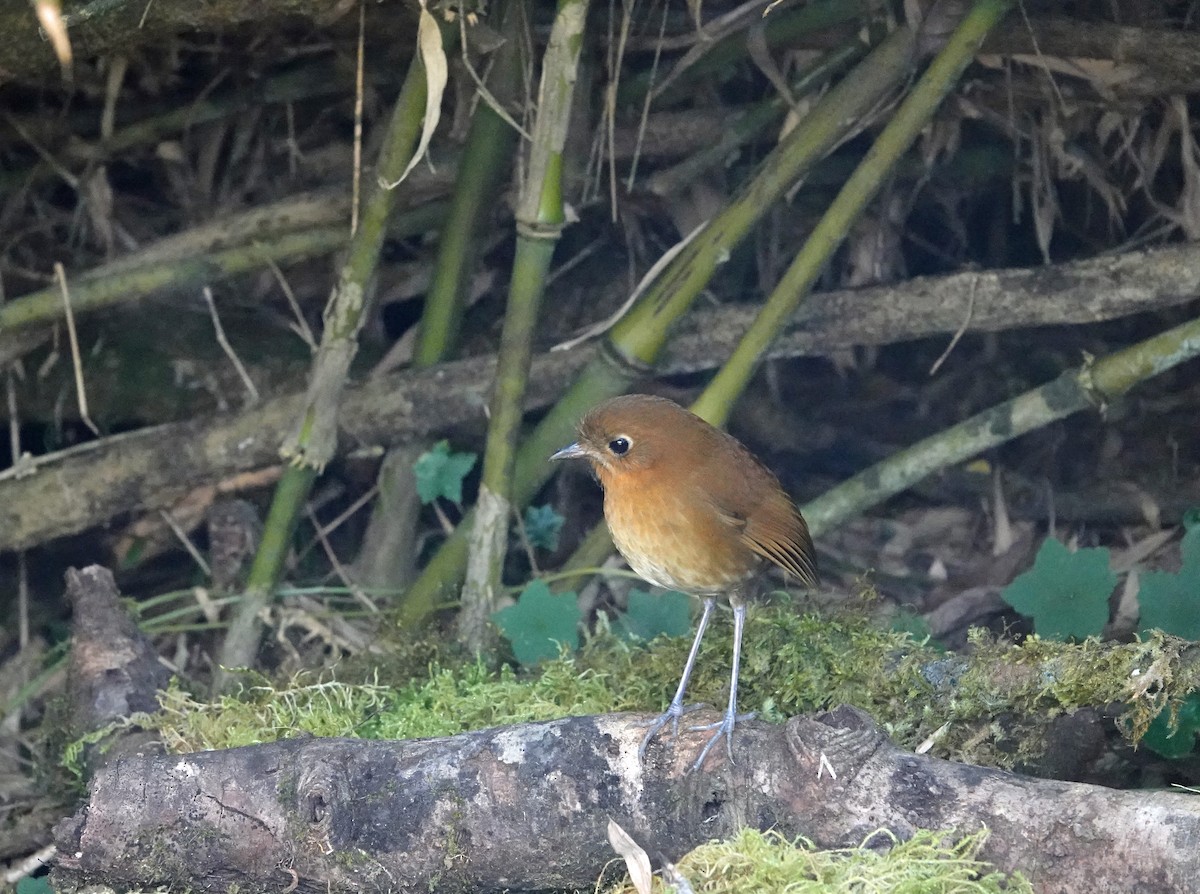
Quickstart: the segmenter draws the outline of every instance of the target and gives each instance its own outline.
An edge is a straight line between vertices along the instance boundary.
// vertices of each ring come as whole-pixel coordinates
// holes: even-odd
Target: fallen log
[[[87,806],[57,827],[56,891],[94,882],[120,888],[162,886],[217,892],[239,889],[312,892],[465,890],[488,891],[591,887],[612,855],[605,835],[609,818],[619,823],[651,854],[673,859],[706,840],[727,837],[745,824],[808,837],[822,847],[857,845],[879,828],[906,839],[918,828],[991,832],[981,856],[1003,870],[1024,872],[1042,894],[1193,891],[1200,874],[1200,799],[1183,794],[1117,791],[1094,786],[1043,780],[921,756],[894,747],[863,711],[843,708],[777,725],[750,721],[738,726],[735,766],[716,748],[701,772],[687,772],[707,734],[689,732],[651,747],[644,767],[636,757],[644,729],[639,715],[601,715],[495,728],[438,739],[386,741],[305,738],[193,755],[129,755],[104,766],[93,779]]]

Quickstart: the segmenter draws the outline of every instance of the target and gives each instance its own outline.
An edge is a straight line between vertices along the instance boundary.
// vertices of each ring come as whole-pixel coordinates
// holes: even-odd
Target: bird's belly
[[[716,518],[686,512],[672,500],[644,501],[636,512],[623,512],[621,506],[606,500],[606,517],[615,544],[632,569],[641,577],[655,585],[696,595],[710,595],[726,593],[753,576],[761,566],[761,559],[742,543],[734,530]]]

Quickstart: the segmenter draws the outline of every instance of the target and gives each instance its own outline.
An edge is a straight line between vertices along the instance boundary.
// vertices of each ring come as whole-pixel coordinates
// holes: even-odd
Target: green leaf
[[[634,589],[629,592],[627,612],[618,617],[618,627],[629,638],[647,642],[659,635],[682,636],[691,630],[691,597],[677,591],[655,592]]]
[[[35,877],[25,876],[18,880],[15,888],[16,894],[54,894],[54,890],[48,877]]]
[[[1141,741],[1161,756],[1173,759],[1185,757],[1193,753],[1196,745],[1196,736],[1200,729],[1200,693],[1194,692],[1186,698],[1180,706],[1177,716],[1177,727],[1172,733],[1171,726],[1171,712],[1167,710],[1162,711],[1155,717]]]
[[[1118,578],[1109,568],[1109,551],[1103,548],[1087,548],[1071,552],[1055,538],[1047,538],[1040,548],[1033,567],[1019,576],[1002,591],[1002,598],[1021,614],[1032,617],[1037,635],[1053,639],[1080,638],[1100,634],[1108,618],[1108,601]]]
[[[443,440],[419,457],[414,466],[417,491],[423,504],[428,504],[441,497],[458,504],[462,503],[462,481],[474,466],[477,458],[475,453],[451,453],[447,441]]]
[[[558,549],[559,535],[564,522],[564,517],[556,512],[549,504],[535,507],[531,506],[526,509],[524,517],[524,523],[527,536],[531,545],[552,551]]]
[[[924,617],[908,609],[901,608],[891,619],[889,626],[891,630],[898,632],[908,632],[915,642],[929,641],[928,644],[933,648],[944,651],[943,647],[934,640],[932,630]]]
[[[511,643],[514,655],[522,665],[531,666],[558,655],[560,643],[565,644],[573,651],[579,647],[578,625],[582,617],[577,604],[577,596],[573,591],[555,595],[544,582],[535,579],[527,585],[520,595],[516,604],[495,612],[492,618],[503,634]]]
[[[1140,607],[1139,631],[1145,631],[1156,628],[1170,634],[1191,640],[1200,640],[1200,525],[1193,525],[1187,531],[1181,543],[1182,565],[1178,575],[1167,572],[1146,572],[1141,579],[1138,599]]]

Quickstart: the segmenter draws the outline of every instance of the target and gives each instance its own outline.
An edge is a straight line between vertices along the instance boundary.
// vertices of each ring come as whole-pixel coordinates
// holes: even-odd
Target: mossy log
[[[1191,891],[1200,872],[1200,799],[1176,793],[1116,791],[1098,786],[1046,780],[918,755],[892,745],[864,711],[849,706],[776,724],[743,722],[736,733],[734,764],[717,748],[699,772],[690,767],[709,733],[689,731],[654,741],[643,765],[636,754],[645,732],[644,714],[614,713],[509,725],[438,738],[375,741],[308,737],[170,756],[121,719],[152,704],[162,676],[143,672],[147,660],[105,568],[68,572],[68,589],[85,623],[75,625],[69,708],[83,731],[117,721],[106,751],[94,750],[88,803],[57,828],[57,891],[97,882],[121,889],[157,886],[203,891],[292,889],[301,891],[512,890],[589,887],[612,856],[605,842],[611,817],[651,854],[672,860],[711,838],[728,838],[745,825],[808,838],[821,847],[856,846],[881,828],[904,840],[923,828],[964,835],[985,828],[991,833],[980,856],[1003,870],[1026,873],[1038,891]],[[1118,672],[1134,650],[1145,664],[1164,644],[1074,646],[1032,642],[1017,652],[976,642],[980,669],[931,664],[922,646],[901,658],[902,634],[786,613],[758,630],[783,639],[751,642],[752,655],[770,654],[777,687],[796,675],[821,685],[827,699],[856,698],[885,718],[891,701],[908,713],[939,713],[938,691],[949,684],[965,707],[978,685],[991,687],[991,703],[1027,701],[1030,689],[1044,690],[1044,708]],[[678,663],[678,653],[664,648],[623,652],[629,667],[610,666],[614,684],[626,692],[637,685],[622,675],[636,670],[642,682],[660,677],[653,662]],[[1187,657],[1162,653],[1140,677],[1191,681]],[[858,684],[852,643],[863,637],[876,659]],[[462,722],[467,706],[436,702],[428,709]],[[1053,649],[1079,652],[1075,673]]]
[[[605,834],[611,817],[649,852],[672,860],[706,840],[730,836],[746,825],[804,836],[825,847],[856,845],[882,827],[905,839],[921,828],[991,832],[980,856],[1003,870],[1024,872],[1039,892],[1192,892],[1200,871],[1200,799],[1184,794],[1117,791],[1089,785],[1042,780],[917,755],[895,748],[859,709],[844,708],[778,725],[748,721],[738,726],[734,765],[716,748],[701,771],[688,772],[708,734],[688,732],[650,748],[645,766],[637,758],[643,715],[603,715],[502,727],[438,739],[387,741],[311,738],[184,755],[136,755],[111,762],[94,777],[87,806],[57,828],[56,891],[99,882],[119,889],[164,886],[195,891],[262,890],[326,891],[531,890],[591,887],[613,856]]]

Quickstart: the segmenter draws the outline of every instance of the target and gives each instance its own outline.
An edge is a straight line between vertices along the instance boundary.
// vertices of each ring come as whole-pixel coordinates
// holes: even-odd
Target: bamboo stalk
[[[566,141],[588,5],[587,0],[560,0],[544,58],[538,105],[526,177],[516,214],[517,242],[506,312],[499,348],[480,487],[471,529],[469,557],[458,625],[458,637],[471,651],[482,652],[488,640],[491,618],[501,586],[501,573],[506,550],[509,519],[514,501],[513,473],[532,352],[532,341],[550,262],[565,221],[562,191],[563,152]]]
[[[282,573],[288,546],[315,478],[334,453],[336,444],[337,412],[351,362],[357,350],[357,335],[363,321],[369,282],[375,271],[388,220],[396,201],[396,191],[384,185],[400,178],[415,146],[425,112],[426,84],[425,67],[416,51],[394,108],[376,171],[377,179],[350,244],[349,253],[326,308],[321,343],[314,360],[308,391],[293,430],[281,448],[281,454],[291,461],[275,491],[260,545],[248,576],[244,597],[232,619],[219,654],[218,689],[228,684],[226,669],[252,664],[261,632],[260,612],[266,607]]]
[[[415,366],[427,367],[450,357],[458,344],[465,301],[479,253],[479,238],[484,222],[492,215],[494,203],[507,178],[518,134],[486,101],[478,100],[460,162],[445,226],[441,228],[438,251],[421,321],[413,361]],[[488,88],[499,103],[510,108],[518,103],[523,59],[520,25],[522,21],[521,4],[511,0],[495,10],[504,42],[496,51],[487,80]]]
[[[413,359],[413,368],[428,368],[450,357],[457,347],[466,299],[480,252],[480,238],[486,222],[494,216],[496,199],[507,180],[518,134],[487,101],[478,99],[460,160],[449,211],[440,232],[438,251],[418,330],[418,337]],[[390,447],[380,468],[378,496],[355,565],[358,583],[371,587],[389,587],[403,594],[415,573],[416,549],[414,534],[420,508],[412,465],[425,447],[418,442]],[[493,56],[487,76],[487,89],[502,107],[519,107],[524,59],[522,34],[524,6],[516,0],[509,0],[493,7],[491,15],[504,40]]]
[[[802,512],[815,536],[908,488],[930,474],[973,457],[983,451],[1091,406],[1101,408],[1136,385],[1200,354],[1200,317],[1108,356],[1061,374],[1056,379],[979,413],[969,419],[913,445],[845,481],[804,506]]]
[[[795,311],[872,198],[919,135],[976,54],[986,35],[1008,12],[1013,0],[978,0],[900,106],[812,232],[734,352],[691,409],[714,424],[723,424],[734,401],[744,390],[768,346]]]

